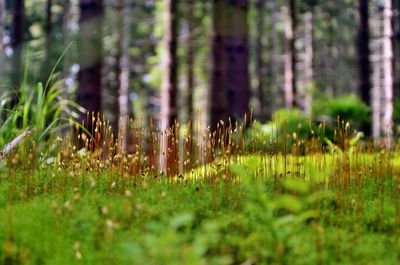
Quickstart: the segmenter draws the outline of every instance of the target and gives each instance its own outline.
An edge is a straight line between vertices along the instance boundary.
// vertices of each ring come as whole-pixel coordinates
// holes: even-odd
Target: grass
[[[70,44],[61,55],[52,69],[48,79],[45,84],[40,82],[33,86],[29,85],[28,78],[28,68],[30,61],[30,54],[28,49],[25,54],[24,75],[19,88],[4,87],[6,92],[0,95],[0,146],[3,146],[26,130],[31,129],[31,134],[32,138],[36,143],[43,142],[42,144],[52,136],[50,135],[69,127],[70,123],[75,124],[72,120],[77,117],[77,112],[83,110],[75,102],[63,97],[63,80],[55,80],[54,74],[55,70],[70,47]]]
[[[273,141],[260,136],[252,138],[244,126],[220,125],[216,133],[207,132],[199,137],[191,135],[178,135],[179,127],[167,132],[142,128],[140,124],[130,121],[128,132],[113,136],[112,130],[107,123],[93,116],[95,126],[90,137],[72,128],[68,135],[45,143],[45,150],[40,144],[34,145],[29,137],[1,163],[0,174],[0,259],[3,264],[396,264],[400,263],[399,224],[399,183],[400,163],[398,150],[386,150],[383,144],[375,146],[361,141],[353,141],[353,134],[345,127],[337,129],[337,136],[328,147],[316,134],[310,139],[298,139],[291,131]],[[120,147],[121,137],[127,137],[128,147]],[[167,149],[162,147],[162,138],[170,144]],[[264,139],[262,143],[255,143],[252,139]]]

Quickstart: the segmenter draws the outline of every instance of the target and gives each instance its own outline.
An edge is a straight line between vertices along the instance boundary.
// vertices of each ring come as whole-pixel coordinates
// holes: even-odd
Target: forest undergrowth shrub
[[[312,109],[312,118],[316,121],[325,123],[325,134],[327,138],[333,141],[334,137],[334,132],[338,125],[338,118],[339,122],[343,121],[350,124],[352,129],[358,131],[362,130],[363,127],[370,126],[371,122],[370,117],[370,108],[366,105],[358,98],[352,95],[333,98],[320,98],[316,100],[313,104]]]
[[[272,147],[272,151],[285,150],[291,154],[293,145],[303,141],[309,141],[313,138],[322,137],[323,131],[321,130],[322,126],[318,126],[317,124],[313,123],[311,119],[297,109],[288,110],[282,109],[274,113],[271,121],[265,124],[262,124],[258,122],[253,122],[253,126],[248,129],[248,141],[247,145],[249,149],[262,149],[262,146],[270,145]]]

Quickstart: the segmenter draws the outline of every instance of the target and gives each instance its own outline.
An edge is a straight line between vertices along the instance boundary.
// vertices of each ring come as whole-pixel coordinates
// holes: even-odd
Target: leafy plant
[[[67,126],[70,121],[66,116],[73,118],[76,116],[75,110],[82,110],[75,102],[62,97],[63,90],[62,86],[63,80],[53,81],[54,70],[60,62],[67,50],[67,48],[55,65],[45,85],[39,83],[34,87],[28,86],[28,78],[29,52],[25,55],[26,57],[24,76],[20,89],[13,89],[9,92],[4,94],[0,99],[0,146],[3,146],[28,128],[32,131],[33,140],[37,142],[42,140],[49,136],[51,130],[59,130],[63,127]]]
[[[286,151],[290,153],[293,143],[303,140],[309,140],[314,136],[318,136],[318,128],[312,123],[311,119],[296,109],[287,110],[285,109],[281,109],[276,112],[273,115],[272,121],[266,124],[262,124],[257,122],[248,130],[248,147],[251,148],[256,143],[258,149],[266,148],[266,144],[271,146],[271,150],[276,150],[277,146],[279,150],[283,150],[283,146],[286,146]]]
[[[332,141],[334,136],[334,131],[338,126],[338,118],[342,120],[351,124],[352,129],[361,130],[365,126],[369,126],[371,121],[370,120],[370,108],[366,105],[357,97],[352,95],[347,95],[349,96],[345,96],[334,98],[320,98],[315,101],[312,108],[312,113],[313,119],[320,122],[324,122],[326,126],[326,136]]]

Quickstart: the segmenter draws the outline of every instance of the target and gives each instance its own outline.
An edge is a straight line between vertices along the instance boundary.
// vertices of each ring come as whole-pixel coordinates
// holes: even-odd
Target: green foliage
[[[294,142],[301,140],[310,140],[313,136],[317,136],[318,130],[315,125],[312,124],[311,119],[306,116],[297,109],[285,110],[287,109],[281,109],[276,112],[273,115],[272,121],[264,125],[257,122],[248,130],[248,147],[251,148],[255,142],[258,146],[258,149],[262,149],[263,144],[265,148],[265,142],[269,143],[274,145],[273,150],[275,150],[275,142],[276,140],[280,150],[285,145],[289,153]]]
[[[54,67],[46,84],[40,83],[33,87],[29,86],[27,80],[28,78],[29,52],[27,52],[26,57],[24,79],[20,89],[15,89],[8,93],[4,93],[0,99],[0,148],[8,143],[23,131],[29,128],[33,133],[33,139],[37,142],[47,138],[52,130],[60,130],[69,121],[61,115],[68,115],[70,120],[76,116],[74,110],[80,110],[79,106],[71,100],[62,98],[62,80],[56,81],[52,81],[54,70],[60,62],[64,54],[59,59]],[[67,48],[64,53],[68,50]]]
[[[393,194],[377,194],[378,184],[375,178],[366,177],[359,186],[349,189],[313,181],[314,174],[324,174],[317,168],[322,161],[335,172],[339,157],[328,155],[323,159],[317,155],[303,159],[305,174],[288,176],[275,179],[265,171],[261,170],[267,161],[261,156],[241,156],[227,168],[233,173],[231,180],[219,178],[209,181],[171,182],[165,179],[155,179],[151,176],[132,176],[134,185],[123,187],[123,179],[111,169],[99,176],[97,170],[85,173],[92,184],[86,186],[69,181],[64,193],[60,188],[65,174],[76,174],[63,170],[53,171],[52,167],[42,167],[34,173],[36,188],[27,189],[25,172],[11,170],[13,180],[2,177],[0,183],[0,259],[1,263],[24,264],[231,264],[328,264],[332,263],[349,264],[397,264],[399,246],[395,243],[395,207]],[[379,156],[358,154],[350,157],[350,166],[363,172],[368,171],[373,161],[379,161]],[[396,182],[388,176],[380,182],[386,190],[391,190]],[[109,178],[113,178],[117,182],[115,191],[108,190]],[[297,163],[293,162],[292,172]],[[277,162],[283,157],[276,157]]]
[[[285,133],[290,135],[293,137],[296,133],[296,137],[302,139],[310,139],[314,132],[312,127],[311,120],[298,110],[297,109],[285,110],[287,109],[282,109],[277,111],[274,115],[272,122],[273,122],[276,128],[278,128],[278,134],[282,135]]]
[[[395,97],[394,99],[393,110],[393,124],[397,125],[396,126],[396,134],[400,135],[400,99],[399,97]]]
[[[334,131],[338,127],[338,117],[342,121],[349,122],[352,128],[350,129],[361,130],[365,126],[369,126],[371,121],[370,120],[370,108],[367,106],[358,98],[355,96],[350,95],[341,97],[333,98],[323,98],[317,99],[314,103],[312,108],[313,118],[314,119],[321,122],[325,122],[326,128],[326,136],[333,141]]]

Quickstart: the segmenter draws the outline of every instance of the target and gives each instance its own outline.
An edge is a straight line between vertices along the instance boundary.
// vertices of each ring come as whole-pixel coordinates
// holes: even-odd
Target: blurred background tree
[[[100,112],[113,124],[114,131],[128,126],[124,117],[128,115],[146,125],[151,116],[155,121],[163,118],[166,124],[191,121],[191,130],[202,131],[209,125],[215,129],[219,121],[240,121],[254,109],[253,116],[264,123],[271,121],[274,114],[281,108],[296,108],[303,114],[317,120],[336,119],[337,113],[328,109],[341,109],[344,103],[334,100],[344,96],[353,108],[365,110],[356,122],[358,129],[377,139],[384,136],[389,140],[396,133],[399,120],[400,70],[400,1],[386,0],[342,0],[330,1],[308,0],[198,0],[62,0],[0,0],[0,94],[13,93],[17,95],[22,83],[32,88],[39,81],[46,82],[58,58],[69,47],[61,63],[54,70],[53,81],[62,78],[62,97],[74,100],[88,111]],[[27,78],[22,75],[27,68]],[[363,105],[358,101],[353,97],[359,97]],[[86,119],[85,113],[79,119]]]

